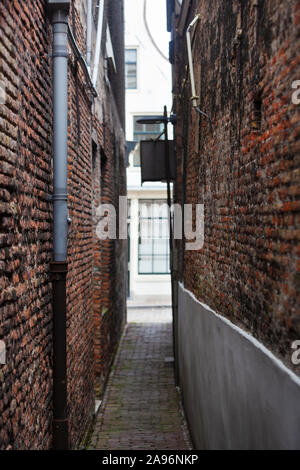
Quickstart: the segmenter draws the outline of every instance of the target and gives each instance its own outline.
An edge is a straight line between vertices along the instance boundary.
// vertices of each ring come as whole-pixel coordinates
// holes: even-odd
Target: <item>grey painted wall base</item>
[[[300,379],[259,342],[224,318],[218,315],[205,305],[196,300],[197,299],[179,283],[178,336],[180,385],[183,396],[184,405],[193,441],[197,449],[300,449]]]

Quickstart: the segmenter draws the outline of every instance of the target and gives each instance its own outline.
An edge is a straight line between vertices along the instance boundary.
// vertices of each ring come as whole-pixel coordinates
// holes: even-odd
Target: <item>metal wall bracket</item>
[[[57,261],[53,261],[49,263],[51,264],[50,265],[51,281],[59,281],[65,278],[66,274],[68,271],[68,263],[64,261],[61,262]]]
[[[62,0],[48,0],[47,7],[48,5],[48,9],[51,13],[54,10],[63,10],[68,12],[70,7],[70,0],[60,1]]]

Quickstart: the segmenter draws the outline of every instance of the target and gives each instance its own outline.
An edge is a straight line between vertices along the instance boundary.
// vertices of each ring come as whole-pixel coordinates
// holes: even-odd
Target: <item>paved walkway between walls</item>
[[[175,386],[174,380],[173,365],[170,361],[172,354],[172,336],[171,309],[153,308],[140,309],[128,309],[128,324],[124,335],[109,379],[108,384],[100,410],[97,416],[89,447],[91,449],[122,450],[126,449],[163,450],[177,450],[191,449],[187,428],[181,409],[178,391]]]

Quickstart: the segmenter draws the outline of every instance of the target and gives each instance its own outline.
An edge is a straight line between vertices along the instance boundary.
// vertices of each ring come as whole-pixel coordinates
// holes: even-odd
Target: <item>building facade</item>
[[[300,74],[299,37],[300,5],[298,1],[234,0],[212,2],[183,0],[168,0],[168,27],[172,34],[170,59],[173,64],[173,105],[177,118],[175,133],[177,164],[177,179],[174,191],[174,201],[183,204],[204,204],[204,243],[202,249],[186,250],[186,239],[176,241],[178,252],[178,348],[179,376],[185,408],[195,446],[200,449],[299,448],[300,439],[299,298],[299,149],[299,80]],[[195,82],[195,95],[192,91],[187,49],[186,32],[190,32],[192,64]]]
[[[155,115],[162,115],[165,104],[170,112],[171,106],[171,68],[167,58],[168,34],[164,32],[165,16],[165,5],[158,0],[151,2],[136,0],[125,0],[125,75],[126,97],[126,133],[128,161],[127,174],[128,206],[129,210],[128,227],[128,305],[154,303],[169,305],[171,292],[170,282],[169,253],[166,211],[165,207],[167,194],[165,184],[158,182],[141,184],[140,152],[138,142],[142,140],[158,138],[164,128],[159,124],[138,124],[138,119]],[[148,235],[144,237],[142,232],[147,223]],[[157,237],[154,232],[158,233]]]
[[[2,1],[0,5],[0,82],[1,92],[0,115],[0,284],[0,341],[5,350],[0,366],[0,449],[48,449],[52,447],[53,379],[53,314],[50,272],[53,244],[53,159],[53,108],[52,27],[47,2],[38,0],[34,2]],[[97,236],[97,208],[101,202],[114,203],[120,194],[126,196],[124,94],[124,52],[122,0],[104,2],[102,33],[98,74],[93,88],[82,59],[87,53],[87,2],[79,0],[69,2],[68,65],[68,155],[68,266],[66,290],[67,298],[67,411],[69,448],[77,448],[86,430],[95,408],[95,391],[100,394],[125,321],[126,311],[126,241],[99,240]],[[98,14],[97,1],[92,1],[92,73],[95,54],[96,31]]]

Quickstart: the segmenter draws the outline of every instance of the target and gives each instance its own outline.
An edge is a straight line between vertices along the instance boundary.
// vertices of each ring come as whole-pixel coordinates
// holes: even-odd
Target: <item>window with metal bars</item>
[[[125,85],[126,89],[136,89],[137,87],[137,49],[126,49],[125,52]]]
[[[166,200],[139,200],[139,233],[138,256],[138,270],[139,274],[170,274],[169,259],[169,229],[168,208]]]

